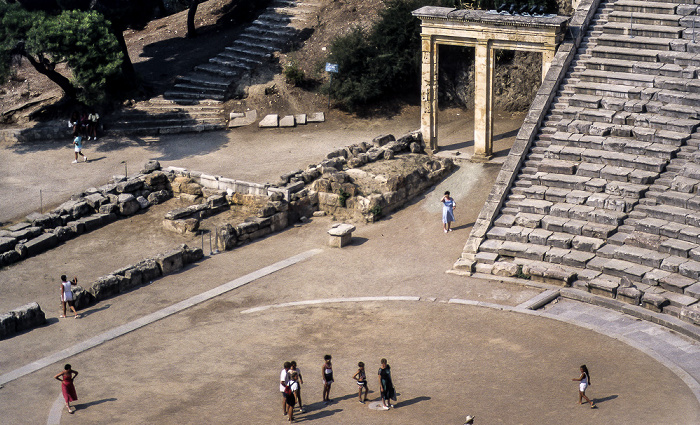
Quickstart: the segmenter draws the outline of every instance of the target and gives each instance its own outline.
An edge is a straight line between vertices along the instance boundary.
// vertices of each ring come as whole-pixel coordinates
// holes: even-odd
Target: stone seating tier
[[[695,17],[696,7],[692,2],[649,2],[618,0],[604,1],[559,88],[555,99],[518,171],[516,178],[495,219],[478,248],[472,271],[502,275],[528,275],[541,280],[562,283],[680,317],[684,308],[698,304],[700,297],[700,158],[697,151],[700,144],[700,84],[697,80],[700,63],[700,48],[686,34]]]

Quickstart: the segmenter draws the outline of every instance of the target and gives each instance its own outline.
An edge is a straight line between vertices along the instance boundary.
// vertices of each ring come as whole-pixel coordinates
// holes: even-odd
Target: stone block
[[[198,229],[200,224],[200,220],[193,218],[189,218],[185,219],[179,219],[173,220],[165,219],[162,221],[163,227],[167,230],[172,231],[176,233],[182,234],[186,234],[188,233],[192,234],[196,233]]]
[[[691,323],[695,325],[700,325],[700,305],[695,305],[682,307],[680,313],[680,318],[685,321]]]
[[[83,217],[76,221],[84,224],[84,232],[89,232],[97,229],[102,226],[102,215],[92,215],[90,216]]]
[[[137,179],[131,179],[126,181],[121,182],[116,185],[116,191],[121,194],[128,193],[132,193],[142,188],[144,184],[143,180]]]
[[[27,250],[27,256],[34,256],[54,247],[58,244],[58,239],[55,234],[51,233],[45,233],[35,238],[31,239],[24,244]]]
[[[183,254],[182,250],[178,249],[161,254],[154,259],[158,265],[161,271],[161,275],[165,275],[173,273],[182,269],[184,265],[183,260]]]
[[[611,298],[615,298],[619,284],[619,283],[611,281],[607,279],[600,278],[596,278],[589,281],[588,284],[590,292],[596,295],[599,295]]]
[[[183,261],[184,265],[190,264],[195,262],[201,260],[204,256],[202,248],[191,248],[184,244],[180,248],[183,253]]]
[[[140,208],[142,209],[146,209],[150,206],[150,202],[144,197],[142,196],[138,196],[136,199],[137,203],[138,203]]]
[[[274,128],[278,127],[279,123],[279,115],[277,114],[270,114],[266,116],[259,122],[259,128]]]
[[[670,304],[668,300],[664,295],[646,292],[642,296],[641,303],[643,307],[649,310],[656,312],[661,313],[664,307]]]
[[[284,127],[286,128],[291,127],[295,127],[296,125],[295,115],[287,115],[279,119],[279,127]]]
[[[162,274],[161,269],[155,259],[148,259],[140,262],[135,265],[135,269],[141,272],[143,283],[149,282],[163,275]]]
[[[9,337],[13,335],[17,332],[17,318],[10,312],[6,313],[0,314],[0,339],[4,339]]]
[[[93,296],[95,300],[102,300],[120,293],[120,286],[123,276],[119,276],[111,274],[109,275],[100,277],[86,290]]]
[[[118,214],[119,212],[119,205],[115,203],[108,203],[100,206],[99,210],[99,213],[110,214]]]
[[[0,253],[12,250],[17,242],[17,239],[12,237],[0,237]]]
[[[123,193],[118,196],[118,200],[119,212],[122,216],[128,216],[132,215],[137,212],[140,208],[139,204],[134,196],[130,194]]]
[[[308,114],[307,121],[309,123],[321,123],[325,121],[325,114],[322,112],[315,112],[309,115]]]
[[[96,211],[98,211],[101,205],[109,202],[108,198],[99,193],[96,193],[89,195],[84,198],[88,205]]]
[[[495,262],[493,265],[492,274],[494,275],[508,277],[512,277],[517,275],[519,270],[521,270],[519,265],[511,262]]]
[[[156,160],[149,160],[144,164],[144,168],[142,171],[143,174],[147,174],[161,169],[161,164]]]
[[[341,224],[336,224],[328,230],[329,238],[329,246],[341,248],[351,243],[352,239],[352,232],[356,230],[355,226],[348,224],[343,223]]]
[[[634,305],[638,305],[641,303],[641,299],[643,292],[636,288],[631,286],[629,287],[619,287],[617,290],[617,295],[616,299],[620,300],[626,303]]]

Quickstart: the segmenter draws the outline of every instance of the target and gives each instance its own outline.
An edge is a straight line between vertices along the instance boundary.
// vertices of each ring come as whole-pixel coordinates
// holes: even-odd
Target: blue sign
[[[325,70],[326,72],[337,73],[339,72],[339,66],[338,64],[326,63]]]

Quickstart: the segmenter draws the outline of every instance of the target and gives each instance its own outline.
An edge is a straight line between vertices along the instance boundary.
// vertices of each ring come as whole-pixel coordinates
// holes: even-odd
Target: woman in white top
[[[578,404],[582,404],[582,399],[584,399],[590,404],[591,408],[595,408],[597,406],[585,395],[585,391],[589,385],[591,385],[589,373],[586,365],[582,365],[580,368],[581,375],[577,378],[574,378],[571,380],[580,382],[579,387],[579,391]]]
[[[69,305],[74,314],[74,318],[79,318],[80,316],[78,315],[74,306],[74,298],[72,290],[72,285],[77,285],[77,276],[72,281],[68,281],[66,275],[61,275],[61,298],[63,313],[60,317],[65,319],[66,315],[66,305]]]

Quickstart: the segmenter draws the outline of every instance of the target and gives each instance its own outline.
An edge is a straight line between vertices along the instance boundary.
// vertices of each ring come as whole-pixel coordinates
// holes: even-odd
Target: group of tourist
[[[83,111],[81,115],[75,110],[68,121],[68,125],[72,130],[73,142],[75,157],[73,163],[77,163],[79,155],[83,157],[84,162],[89,162],[87,158],[82,152],[83,140],[85,137],[89,141],[90,139],[97,140],[97,129],[99,118],[99,114],[92,110],[89,115]]]
[[[283,363],[283,368],[280,374],[280,390],[282,397],[283,414],[288,417],[289,422],[294,421],[294,409],[298,405],[300,413],[305,412],[302,402],[301,393],[301,386],[303,379],[295,361]],[[396,394],[393,384],[391,373],[391,368],[384,357],[380,362],[380,367],[378,371],[378,375],[383,409],[388,410],[392,407],[391,400],[396,401]],[[323,384],[322,400],[325,405],[331,404],[330,393],[331,387],[334,382],[332,355],[325,355],[321,371],[321,376]],[[358,385],[358,394],[359,402],[363,404],[367,401],[369,391],[364,362],[359,362],[357,371],[352,377]]]

